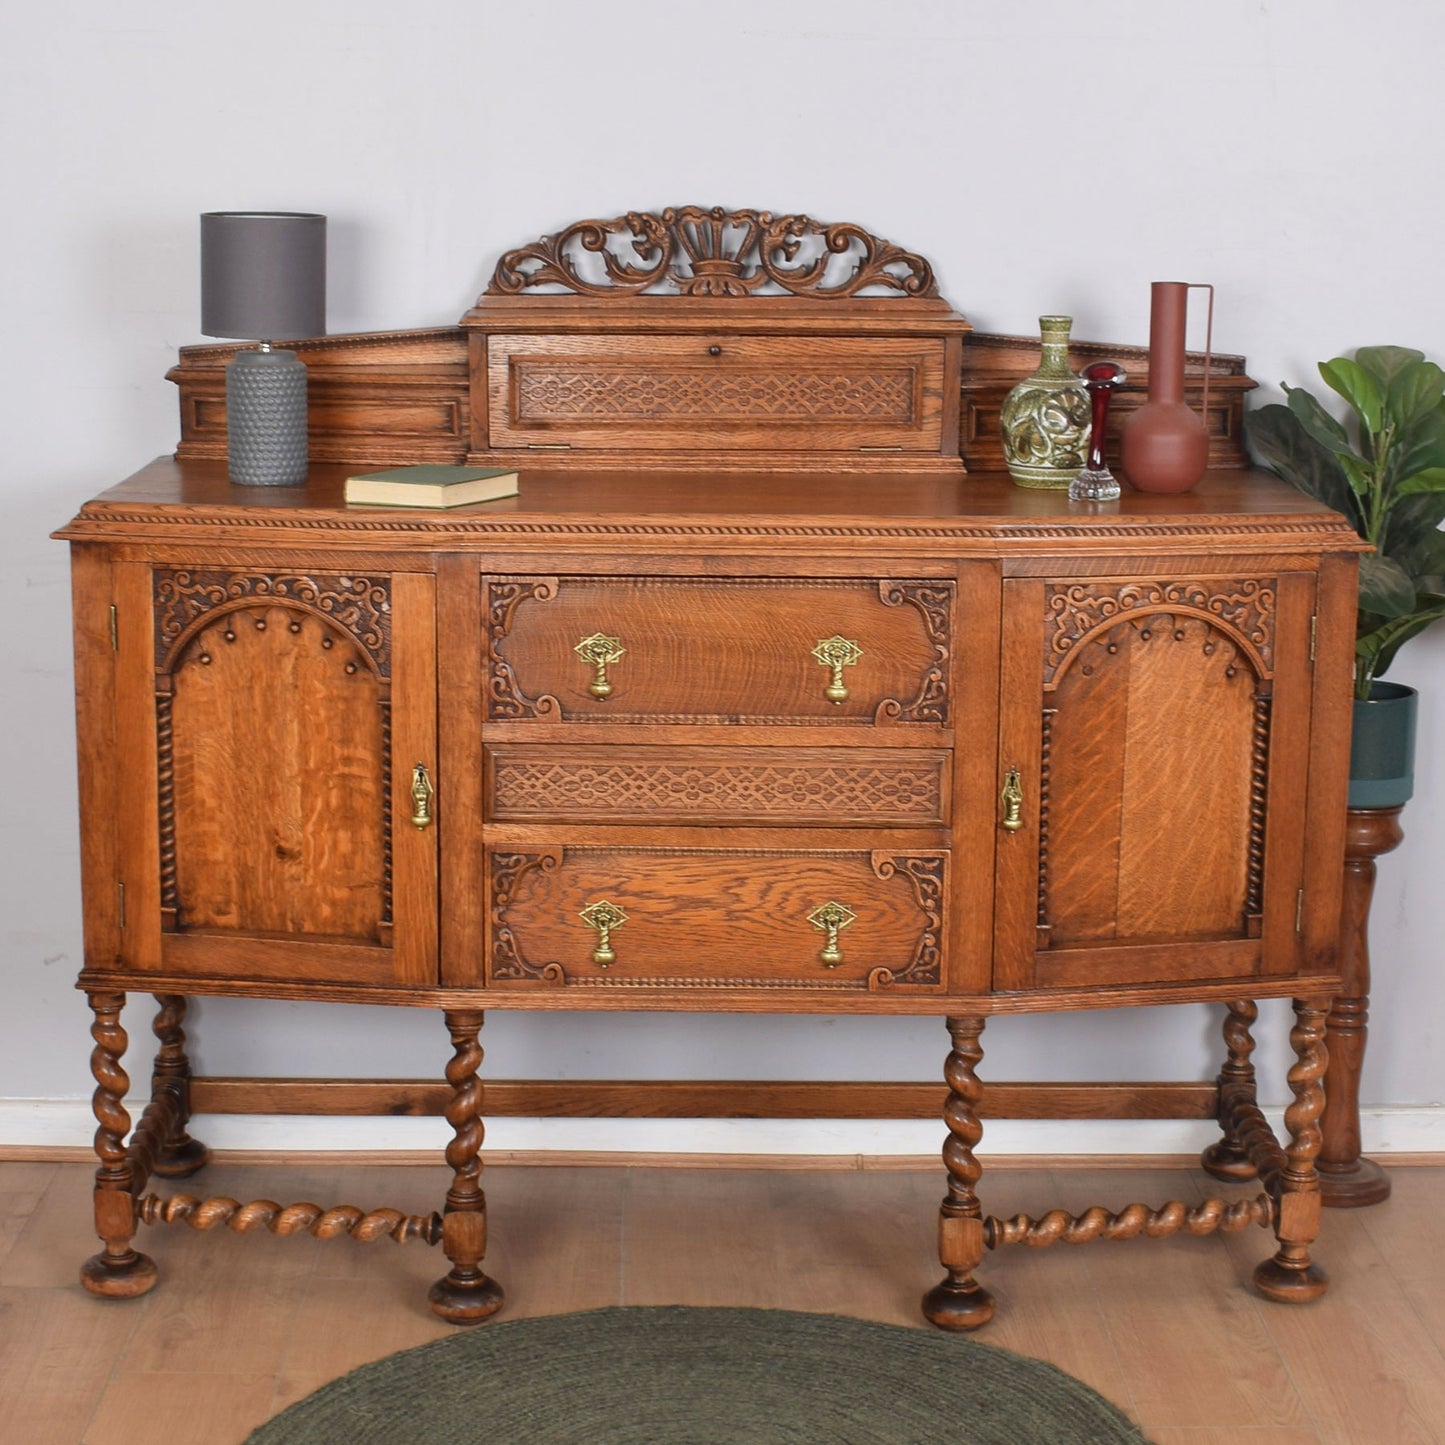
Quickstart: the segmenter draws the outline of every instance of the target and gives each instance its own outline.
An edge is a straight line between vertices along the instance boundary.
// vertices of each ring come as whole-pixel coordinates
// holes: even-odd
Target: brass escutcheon
[[[836,901],[831,900],[809,912],[808,921],[827,934],[825,945],[820,955],[821,961],[829,968],[835,967],[844,960],[839,945],[839,931],[855,921],[856,915],[850,910]]]
[[[599,632],[582,639],[574,648],[575,652],[595,668],[595,674],[588,686],[589,694],[600,700],[607,698],[612,692],[612,685],[607,675],[607,667],[621,658],[626,653],[619,640]]]
[[[410,793],[413,804],[412,823],[420,830],[426,829],[433,821],[431,807],[435,791],[424,763],[417,763],[413,769]]]
[[[848,698],[849,693],[842,676],[842,667],[856,664],[862,655],[862,651],[857,642],[838,635],[817,642],[810,654],[821,664],[830,669],[830,680],[824,694],[830,702],[841,703]]]
[[[606,900],[598,900],[583,908],[578,915],[589,925],[596,929],[599,935],[598,943],[592,954],[593,961],[604,968],[616,961],[616,954],[611,945],[611,932],[629,920],[627,914],[618,906]]]
[[[1016,768],[1009,768],[1001,795],[1004,812],[1002,822],[1003,829],[1010,832],[1020,831],[1022,825],[1021,813],[1023,801],[1023,793],[1019,773]]]

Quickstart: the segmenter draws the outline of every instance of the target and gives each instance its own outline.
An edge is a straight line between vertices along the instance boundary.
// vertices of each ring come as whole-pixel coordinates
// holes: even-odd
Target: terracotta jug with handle
[[[1212,325],[1213,286],[1178,282],[1154,282],[1151,286],[1151,308],[1148,399],[1124,424],[1121,434],[1121,465],[1128,482],[1139,491],[1159,493],[1187,492],[1202,476],[1207,466],[1209,445],[1204,420],[1183,402],[1188,290],[1205,289],[1210,292],[1208,336],[1206,342],[1203,411],[1207,416]]]

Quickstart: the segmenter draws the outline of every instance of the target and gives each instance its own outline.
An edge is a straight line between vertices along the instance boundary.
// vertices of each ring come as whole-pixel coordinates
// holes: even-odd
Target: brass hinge
[[[1310,639],[1309,658],[1312,664],[1315,660],[1316,654],[1317,630],[1317,615],[1312,615],[1310,621]]]
[[[1304,888],[1299,888],[1297,895],[1297,905],[1295,923],[1295,931],[1297,935],[1302,933],[1303,914],[1304,902]]]
[[[119,926],[122,931],[126,926],[125,884],[121,881],[117,881]]]
[[[118,653],[118,611],[115,604],[110,604],[109,609],[109,618],[110,638],[113,651]]]
[[[901,444],[894,444],[892,445],[861,445],[856,449],[862,452],[900,452],[904,449]]]

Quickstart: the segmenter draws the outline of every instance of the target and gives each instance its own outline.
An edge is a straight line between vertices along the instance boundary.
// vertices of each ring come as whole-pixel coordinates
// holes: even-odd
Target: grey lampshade
[[[325,332],[326,258],[326,217],[322,214],[279,212],[218,212],[201,214],[202,333],[209,336],[269,341],[320,336]]]

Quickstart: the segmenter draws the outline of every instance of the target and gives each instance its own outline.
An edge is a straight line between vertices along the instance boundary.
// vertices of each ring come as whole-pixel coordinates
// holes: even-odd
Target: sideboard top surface
[[[468,507],[438,510],[348,506],[342,499],[348,464],[314,464],[305,487],[259,488],[232,485],[224,461],[158,459],[87,504],[58,536],[75,542],[163,534],[185,540],[253,541],[260,545],[335,544],[468,551],[531,540],[577,547],[626,539],[651,546],[708,544],[735,550],[752,546],[851,549],[866,545],[900,551],[1095,552],[1144,546],[1189,551],[1203,545],[1251,551],[1359,551],[1361,543],[1347,521],[1268,473],[1231,470],[1208,474],[1192,492],[1167,497],[1126,490],[1117,504],[1071,504],[1064,493],[1018,488],[1004,475],[924,476],[880,470],[871,474],[606,472],[567,467],[523,469],[518,495]]]

